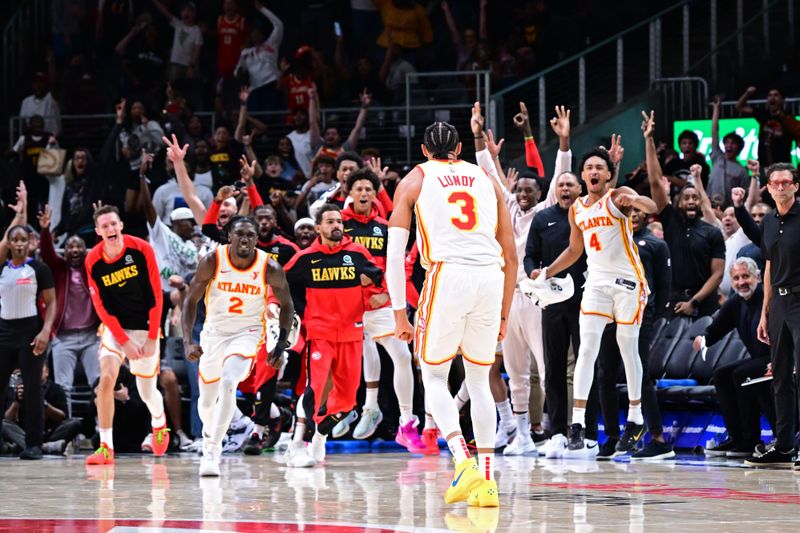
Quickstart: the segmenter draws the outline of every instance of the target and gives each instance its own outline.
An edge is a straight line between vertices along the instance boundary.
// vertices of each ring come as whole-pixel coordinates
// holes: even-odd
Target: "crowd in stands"
[[[197,364],[183,359],[177,337],[182,296],[202,257],[226,239],[222,228],[237,212],[256,218],[260,245],[282,264],[317,238],[315,219],[323,204],[347,205],[355,200],[348,176],[365,167],[378,179],[373,198],[377,215],[387,219],[403,168],[382,164],[381,155],[361,134],[370,105],[398,103],[398,81],[404,72],[431,67],[431,47],[448,38],[455,70],[491,69],[497,87],[531,73],[555,53],[540,42],[548,20],[545,2],[502,3],[476,2],[353,1],[342,17],[337,2],[316,2],[278,9],[256,1],[187,2],[104,0],[93,14],[76,1],[53,24],[53,42],[47,68],[33,78],[33,94],[21,102],[26,132],[15,142],[3,189],[4,225],[11,228],[0,249],[11,256],[5,270],[35,258],[41,296],[50,308],[48,363],[31,369],[3,354],[1,381],[12,375],[4,412],[3,436],[8,452],[26,449],[26,431],[43,432],[46,452],[62,453],[79,432],[90,437],[96,429],[91,408],[82,421],[69,417],[78,366],[82,383],[91,387],[98,378],[96,316],[93,312],[83,262],[96,237],[92,214],[98,205],[118,206],[127,233],[148,239],[156,251],[166,303],[160,384],[177,445],[189,446],[201,433],[197,411]],[[647,319],[715,317],[695,343],[698,351],[736,328],[750,355],[746,368],[720,368],[714,378],[730,439],[711,451],[743,453],[758,444],[756,404],[774,421],[768,388],[742,391],[734,385],[767,373],[768,349],[758,336],[765,260],[759,228],[772,213],[771,189],[798,188],[791,153],[800,137],[800,124],[784,110],[784,94],[771,87],[764,109],[747,105],[758,90],[748,87],[736,107],[759,122],[758,160],[737,161],[745,143],[737,133],[719,130],[719,98],[712,103],[712,149],[710,163],[699,152],[696,132],[681,132],[678,150],[654,141],[652,128],[644,128],[647,160],[619,180],[655,200],[659,212],[649,219],[637,214],[635,229],[640,250],[653,248],[653,265],[670,264],[653,274]],[[526,222],[515,236],[525,251],[525,273],[547,265],[565,244],[563,235],[548,235],[542,216],[560,220],[581,194],[581,169],[571,163],[569,113],[560,108],[551,124],[560,144],[555,168],[540,159],[523,103],[514,122],[525,140],[527,167],[517,171],[500,167],[509,199]],[[579,289],[574,299],[541,313],[542,356],[531,360],[530,429],[516,426],[506,391],[495,396],[500,417],[498,445],[505,446],[519,429],[537,442],[567,432],[568,358],[576,354]],[[121,373],[116,390],[118,451],[148,449],[146,407],[136,396],[131,374]],[[62,134],[59,114],[102,112],[114,108],[102,150],[95,153]],[[321,105],[358,105],[359,113],[351,124],[320,124]],[[265,134],[271,125],[253,114],[285,109],[290,134],[272,139]],[[289,427],[291,416],[277,407],[266,423],[276,435]],[[300,376],[297,352],[280,384],[291,394]],[[245,406],[233,423],[243,436],[230,450],[242,446],[253,415]],[[213,108],[221,118],[213,132],[193,112]],[[616,141],[603,152],[618,170],[624,151]],[[500,37],[493,19],[506,12],[514,29]],[[611,357],[600,377],[613,386],[619,362]],[[26,427],[26,412],[43,412],[45,429]],[[409,276],[420,287],[420,261],[409,251]],[[498,165],[502,146],[489,137],[488,149]],[[649,426],[655,442],[667,449],[657,422]],[[770,182],[773,171],[789,171],[789,183]],[[596,438],[596,421],[587,412],[587,438]],[[604,413],[614,412],[613,403],[600,391]],[[645,404],[646,418],[660,420],[653,404]],[[30,408],[32,386],[43,390],[32,397],[45,407]],[[563,440],[550,438],[555,457]],[[457,124],[465,143],[470,137],[465,125]],[[6,294],[0,295],[0,310],[9,309]],[[749,401],[745,394],[760,394],[761,403]],[[183,148],[167,155],[167,142]],[[192,399],[186,414],[181,395]]]

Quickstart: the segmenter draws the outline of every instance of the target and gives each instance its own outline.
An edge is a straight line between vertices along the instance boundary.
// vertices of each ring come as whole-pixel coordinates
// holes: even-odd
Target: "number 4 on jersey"
[[[601,251],[602,247],[596,233],[592,233],[589,243],[589,246],[597,251]]]

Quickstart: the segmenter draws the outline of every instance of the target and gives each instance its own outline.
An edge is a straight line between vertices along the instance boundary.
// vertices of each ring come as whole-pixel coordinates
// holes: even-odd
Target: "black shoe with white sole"
[[[714,446],[710,447],[704,449],[704,454],[708,457],[722,456],[723,457],[727,456],[727,452],[734,450],[737,446],[736,442],[732,439],[729,438]],[[751,451],[748,456],[752,454]]]
[[[795,450],[781,451],[776,447],[772,447],[759,457],[752,457],[745,460],[744,464],[748,466],[755,467],[790,468],[793,468],[795,461]]]
[[[642,437],[646,430],[646,426],[643,424],[639,424],[629,421],[626,423],[625,428],[616,446],[616,450],[624,453],[628,453],[634,451],[637,443]]]
[[[624,454],[616,450],[616,445],[619,439],[615,437],[609,437],[600,447],[596,460],[611,460],[616,457]]]
[[[670,459],[674,458],[676,455],[671,445],[651,439],[649,443],[641,450],[635,453],[631,457],[631,461],[648,461]]]

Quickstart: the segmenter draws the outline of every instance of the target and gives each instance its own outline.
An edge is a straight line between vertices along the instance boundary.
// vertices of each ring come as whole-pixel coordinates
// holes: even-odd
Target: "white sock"
[[[572,414],[572,424],[579,424],[585,428],[585,413],[586,409],[584,408],[573,407]]]
[[[304,442],[304,436],[306,428],[306,423],[298,420],[295,425],[295,432],[292,439],[294,443],[301,444]]]
[[[434,420],[432,415],[426,411],[425,416],[425,422],[424,429],[437,429],[437,427]]]
[[[527,412],[522,413],[515,413],[514,416],[516,420],[516,424],[520,435],[524,437],[530,437],[530,429],[529,416]]]
[[[401,427],[407,424],[414,418],[413,412],[410,406],[400,406],[400,420],[399,420]]]
[[[99,431],[100,437],[100,442],[106,444],[108,448],[113,450],[114,446],[113,441],[113,428],[104,429],[100,427]]]
[[[259,424],[255,424],[253,434],[257,435],[257,436],[260,440],[263,436],[264,430],[265,430],[265,426]]]
[[[456,462],[459,463],[470,458],[470,455],[464,438],[462,435],[458,435],[451,438],[447,441],[448,446]]]
[[[629,405],[628,415],[627,420],[634,423],[641,426],[644,422],[643,418],[642,413],[641,403],[634,405]]]
[[[479,453],[478,458],[479,467],[483,472],[486,480],[494,480],[494,473],[495,453]]]
[[[379,410],[378,403],[378,393],[379,389],[376,387],[374,388],[366,388],[366,394],[364,406],[364,410],[365,409]]]
[[[514,418],[510,402],[507,398],[504,402],[496,402],[496,407],[500,417],[500,422],[502,426],[508,428],[514,426]]]
[[[280,411],[278,407],[273,403],[272,403],[270,408],[269,417],[270,419],[274,419],[280,417]]]

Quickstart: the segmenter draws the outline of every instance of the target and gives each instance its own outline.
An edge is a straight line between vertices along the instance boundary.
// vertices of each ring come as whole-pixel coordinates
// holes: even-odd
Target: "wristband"
[[[525,135],[524,137],[524,141],[531,141],[533,140],[533,136],[531,135]]]

